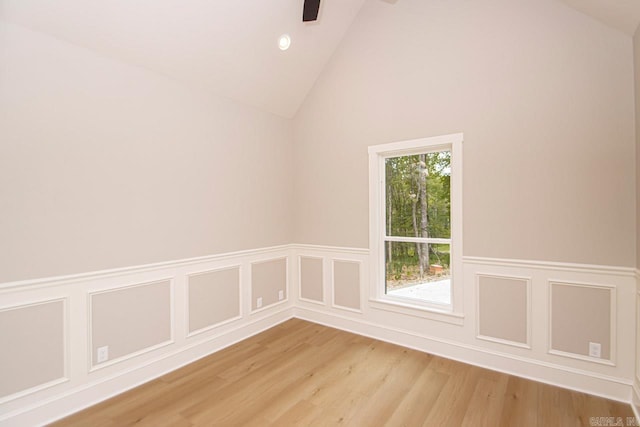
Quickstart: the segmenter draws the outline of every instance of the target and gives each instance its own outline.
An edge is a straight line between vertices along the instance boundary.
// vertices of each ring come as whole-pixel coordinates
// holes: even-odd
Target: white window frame
[[[373,307],[424,317],[431,317],[437,319],[462,324],[463,282],[462,253],[462,153],[463,133],[447,135],[383,144],[368,147],[369,157],[369,181],[370,265],[370,302]],[[450,214],[451,227],[450,258],[451,280],[451,305],[445,305],[409,298],[387,295],[385,291],[385,259],[384,242],[390,240],[386,234],[385,159],[390,158],[439,151],[451,151]],[[443,239],[406,237],[399,240],[405,241],[436,242]]]

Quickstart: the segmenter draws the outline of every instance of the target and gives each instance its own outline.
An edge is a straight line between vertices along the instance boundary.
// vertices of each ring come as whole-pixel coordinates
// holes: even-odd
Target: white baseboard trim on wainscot
[[[433,326],[441,332],[427,328],[411,328],[413,317],[393,314],[394,327],[384,323],[384,313],[366,298],[370,291],[368,272],[370,266],[369,249],[293,244],[88,273],[0,284],[3,308],[17,307],[38,300],[68,298],[75,314],[64,327],[71,344],[67,350],[74,362],[69,381],[41,390],[34,387],[0,404],[0,426],[42,425],[61,418],[147,382],[294,317],[325,325],[477,366],[632,404],[636,415],[640,410],[640,377],[633,383],[633,368],[640,369],[631,355],[636,343],[635,331],[619,326],[638,323],[637,311],[640,300],[640,270],[605,266],[473,257],[464,257],[466,308],[467,320],[454,328],[467,328],[467,334],[458,334],[458,339],[451,339],[440,323]],[[171,321],[177,335],[175,344],[111,366],[97,373],[83,370],[83,363],[91,359],[92,347],[84,342],[87,338],[87,317],[78,313],[87,313],[87,293],[120,288],[126,283],[145,283],[169,275],[174,281],[175,290],[172,295]],[[584,361],[562,363],[547,356],[549,307],[548,286],[554,280],[616,286],[618,298],[615,311],[612,345],[616,345],[618,366],[590,368]],[[473,278],[479,273],[534,277],[538,285],[530,298],[538,303],[537,318],[528,319],[534,333],[532,349],[527,353],[476,341],[474,299],[476,292]],[[190,335],[186,326],[189,318],[188,277],[195,272],[226,268],[230,266],[239,267],[240,315],[233,320],[208,329],[206,335]],[[283,257],[287,258],[287,300],[281,305],[275,304],[259,312],[251,309],[252,284],[250,270],[252,263]],[[360,262],[360,292],[362,313],[340,312],[329,307],[335,291],[329,263],[341,259]],[[299,256],[319,257],[323,262],[323,302],[309,305],[301,297]]]
[[[631,405],[635,416],[637,421],[636,425],[640,425],[640,385],[636,381],[633,386],[632,397]]]
[[[342,316],[336,313],[328,313],[310,308],[294,307],[294,317],[312,322],[391,343],[473,365],[508,374],[622,402],[629,403],[633,383],[627,379],[608,376],[582,370],[517,356],[512,354],[502,353],[485,348],[425,335],[419,335],[413,332],[397,329],[351,317]]]
[[[87,383],[51,398],[6,414],[0,414],[0,426],[10,426],[43,425],[65,417],[100,402],[134,388],[239,342],[288,320],[293,317],[293,307],[285,307],[280,310],[243,324],[234,329],[218,335],[206,338],[151,360],[144,364],[120,371],[112,375],[91,383]]]

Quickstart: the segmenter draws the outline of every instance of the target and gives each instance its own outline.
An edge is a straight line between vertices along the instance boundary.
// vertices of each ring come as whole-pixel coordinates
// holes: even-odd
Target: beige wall
[[[107,59],[86,50],[5,22],[0,22],[0,243],[0,282],[128,266],[289,243],[291,218],[291,125],[287,120],[196,91],[154,73]]]
[[[637,259],[635,268],[640,269],[640,25],[636,30],[633,41],[634,49],[635,100],[636,114],[635,122],[636,128],[636,253]],[[640,390],[640,294],[637,295],[636,302],[636,309],[637,313],[636,324],[636,369],[635,384]],[[640,400],[636,401],[636,408],[640,413]],[[637,283],[638,289],[640,292],[640,283]],[[640,394],[635,397],[640,399]]]
[[[0,63],[11,64],[0,69],[0,282],[127,266],[295,242],[368,248],[367,145],[461,131],[465,133],[464,255],[578,262],[628,266],[636,265],[636,234],[634,131],[633,68],[629,38],[552,0],[492,0],[479,4],[408,0],[394,3],[368,1],[295,119],[293,137],[289,121],[229,101],[199,93],[171,80],[4,22],[0,26]]]
[[[368,0],[311,92],[295,120],[295,242],[368,248],[368,204],[367,145],[464,131],[464,255],[635,266],[635,190],[633,70],[630,38],[553,0],[458,2],[404,0],[393,3]]]
[[[636,139],[636,254],[637,258],[635,267],[640,269],[640,171],[638,170],[640,167],[640,25],[635,33],[634,40],[633,38],[635,89],[635,117]]]

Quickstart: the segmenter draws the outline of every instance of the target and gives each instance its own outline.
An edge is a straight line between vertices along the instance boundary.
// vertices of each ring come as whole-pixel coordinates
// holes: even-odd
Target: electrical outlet
[[[97,350],[97,363],[102,363],[107,361],[109,357],[108,348],[108,346],[102,346],[104,347],[99,347]]]
[[[589,356],[592,357],[597,358],[601,358],[601,344],[599,343],[589,342]]]
[[[284,298],[284,292],[283,290],[279,290],[278,293],[278,298],[279,300],[283,300]]]
[[[256,303],[256,308],[261,308],[263,303],[263,301],[262,297],[258,297]]]

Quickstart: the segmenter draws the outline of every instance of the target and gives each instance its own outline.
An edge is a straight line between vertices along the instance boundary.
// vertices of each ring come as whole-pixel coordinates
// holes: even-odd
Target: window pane
[[[404,297],[442,304],[451,304],[450,244],[435,244],[396,242],[385,242],[385,262],[386,266],[385,279],[385,294],[395,296]]]
[[[385,159],[385,188],[386,232],[387,236],[413,237],[450,238],[451,234],[450,229],[450,151],[421,154],[389,158]]]

